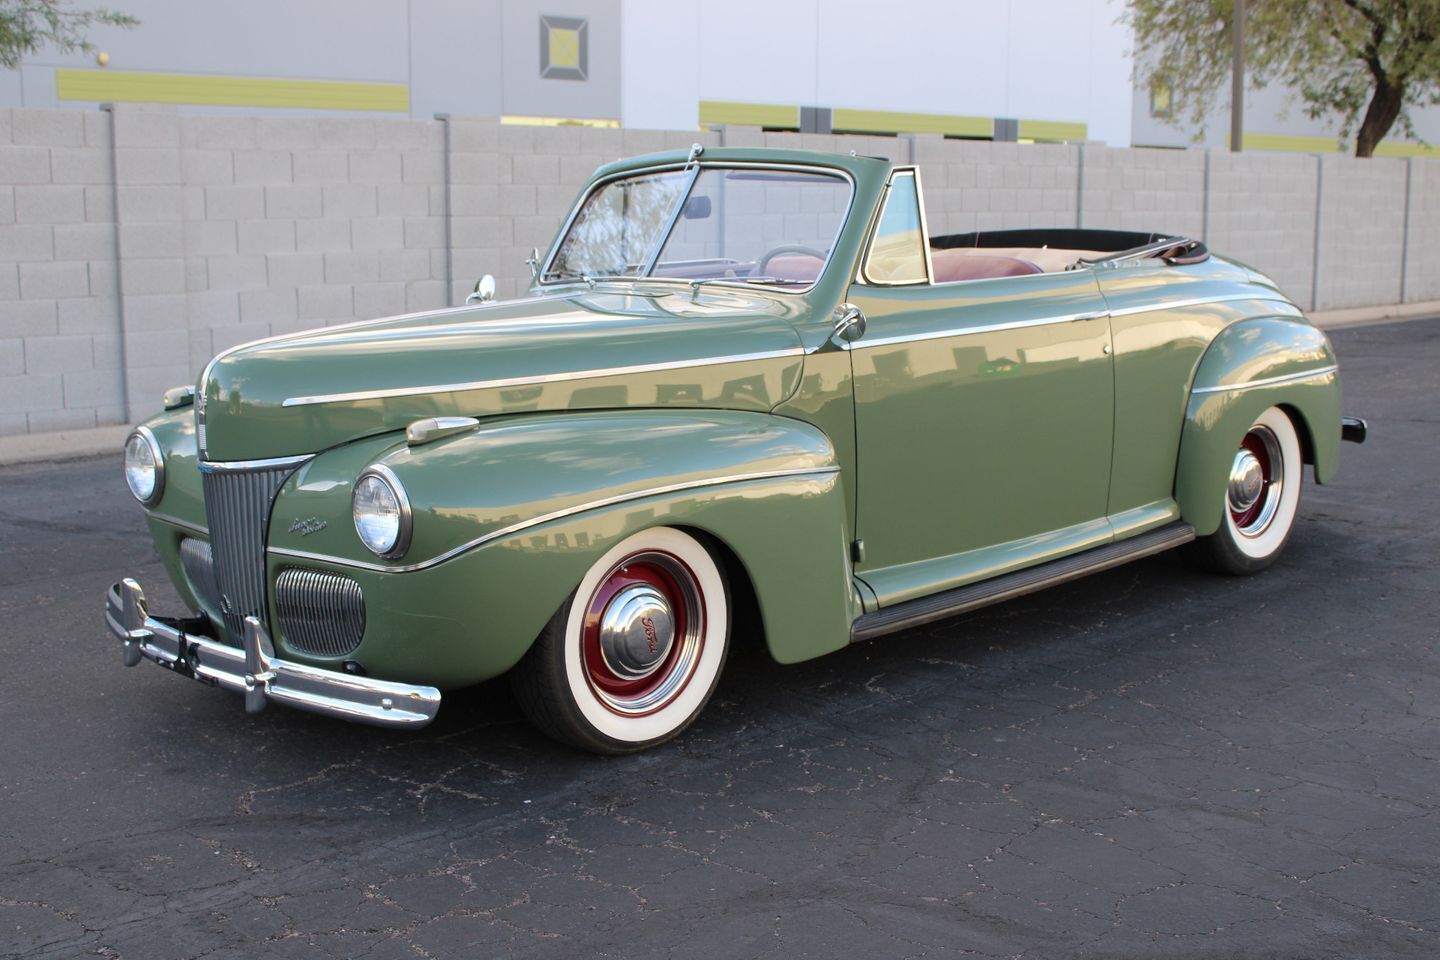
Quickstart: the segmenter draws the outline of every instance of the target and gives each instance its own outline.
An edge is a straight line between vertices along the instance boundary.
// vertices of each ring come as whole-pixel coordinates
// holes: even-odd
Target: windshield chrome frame
[[[694,168],[694,172],[666,225],[663,238],[646,265],[645,274],[595,277],[589,283],[627,281],[690,285],[693,281],[687,278],[650,276],[701,172],[706,169],[734,169],[785,170],[817,174],[841,180],[849,186],[850,194],[844,214],[831,242],[825,261],[815,279],[802,287],[795,284],[759,283],[742,278],[705,278],[707,283],[744,287],[762,286],[769,290],[791,294],[803,294],[813,289],[830,265],[834,250],[855,211],[856,183],[853,174],[841,167],[768,161],[690,160],[659,164],[622,171],[594,181],[575,204],[552,242],[534,288],[540,289],[586,283],[586,278],[572,277],[556,280],[547,280],[560,247],[578,215],[594,193],[613,182],[637,176]]]

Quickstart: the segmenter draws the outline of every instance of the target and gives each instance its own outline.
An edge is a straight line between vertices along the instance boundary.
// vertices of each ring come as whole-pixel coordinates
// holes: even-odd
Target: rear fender
[[[1295,423],[1308,461],[1313,464],[1316,482],[1324,483],[1332,479],[1338,466],[1340,435],[1340,396],[1337,365],[1329,342],[1322,331],[1303,321],[1285,317],[1262,317],[1235,323],[1220,332],[1203,357],[1193,383],[1181,438],[1175,492],[1182,516],[1202,536],[1216,532],[1222,519],[1224,490],[1234,456],[1249,427],[1270,406],[1282,407]]]

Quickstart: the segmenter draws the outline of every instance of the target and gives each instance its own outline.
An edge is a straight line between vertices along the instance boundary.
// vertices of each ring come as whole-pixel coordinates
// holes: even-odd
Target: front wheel
[[[1299,437],[1289,415],[1274,406],[1265,411],[1249,429],[1234,457],[1225,490],[1222,522],[1216,533],[1197,539],[1189,550],[1191,557],[1209,570],[1232,575],[1246,575],[1269,567],[1281,553],[1291,533],[1300,499],[1304,464]]]
[[[677,735],[696,718],[714,691],[728,651],[730,621],[728,593],[721,569],[705,546],[690,534],[671,528],[653,528],[633,535],[611,549],[593,565],[569,599],[557,611],[511,676],[520,706],[535,725],[557,740],[597,753],[620,754],[652,747]]]

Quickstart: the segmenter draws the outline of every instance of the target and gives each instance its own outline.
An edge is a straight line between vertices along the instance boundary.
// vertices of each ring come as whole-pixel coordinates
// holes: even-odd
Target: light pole
[[[1234,6],[1232,25],[1232,87],[1230,151],[1240,153],[1243,147],[1244,109],[1244,69],[1245,59],[1244,40],[1246,11],[1245,6],[1246,0],[1233,0]]]

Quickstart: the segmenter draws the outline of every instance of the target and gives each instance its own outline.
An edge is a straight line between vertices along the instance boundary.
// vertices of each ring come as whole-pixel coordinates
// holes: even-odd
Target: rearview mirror
[[[485,274],[476,283],[472,293],[466,297],[466,303],[487,303],[495,300],[496,288],[496,281],[493,275]]]
[[[692,196],[687,200],[682,211],[683,218],[687,220],[705,219],[710,217],[712,212],[712,204],[710,196]]]

